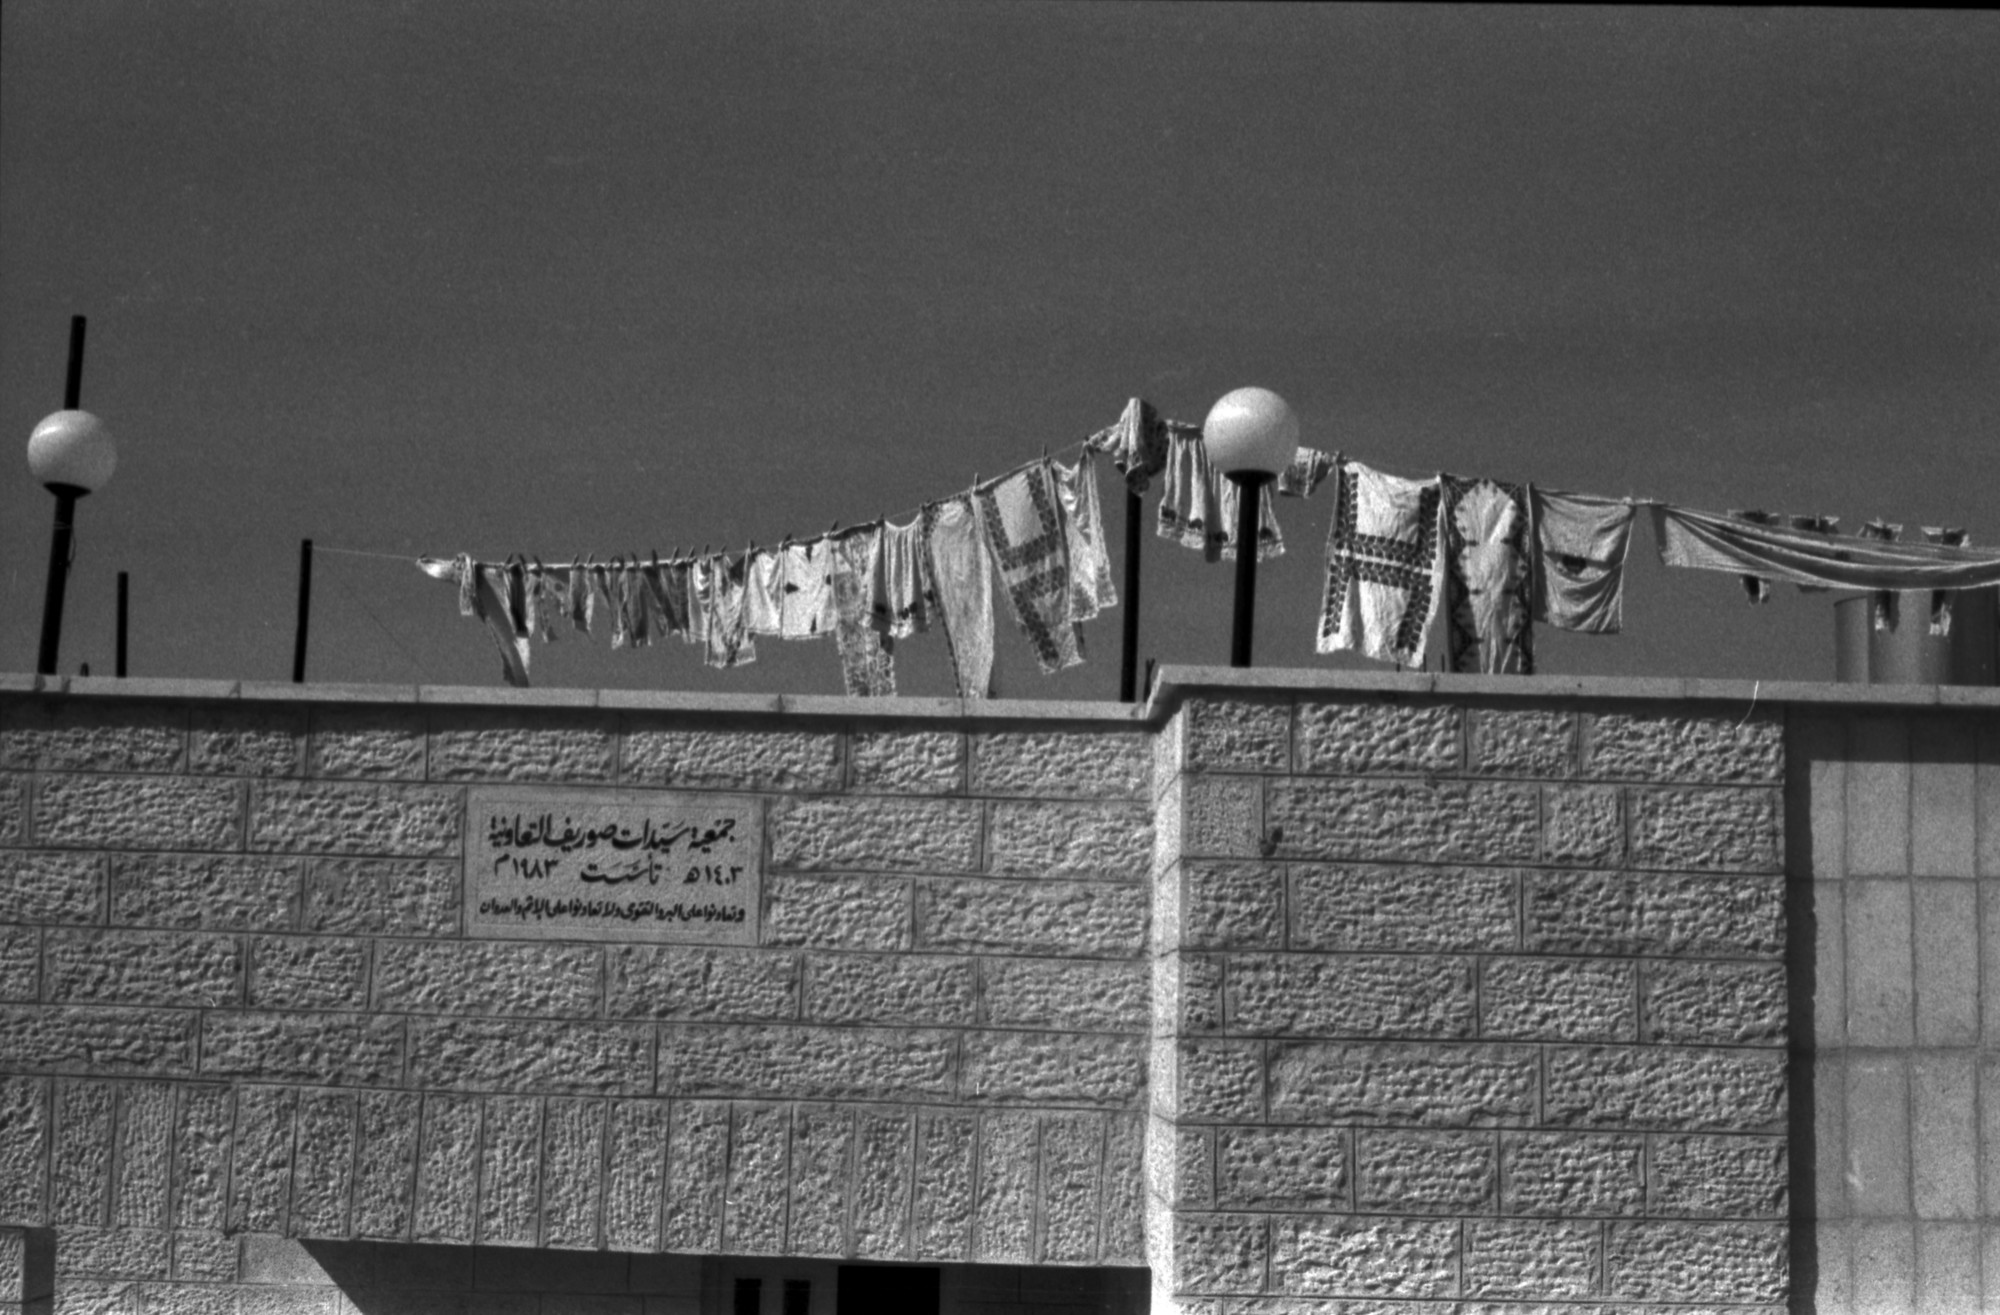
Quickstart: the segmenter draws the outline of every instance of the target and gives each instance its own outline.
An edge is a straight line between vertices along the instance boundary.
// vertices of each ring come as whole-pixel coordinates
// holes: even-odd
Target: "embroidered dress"
[[[1215,471],[1207,458],[1200,429],[1190,426],[1171,426],[1165,485],[1158,514],[1157,534],[1203,552],[1207,561],[1233,560],[1241,496],[1235,484]],[[1282,538],[1269,497],[1260,498],[1259,535],[1259,561],[1268,560],[1283,554]]]
[[[883,525],[881,532],[880,562],[872,577],[875,592],[871,600],[871,617],[876,630],[894,640],[927,631],[934,602],[929,579],[921,518],[903,526]]]
[[[1561,629],[1592,634],[1615,634],[1621,630],[1623,577],[1634,510],[1629,501],[1529,487],[1536,538],[1533,618]]]
[[[1440,567],[1438,529],[1439,481],[1414,481],[1384,474],[1350,461],[1339,471],[1334,515],[1327,543],[1327,577],[1317,639],[1319,653],[1355,649],[1370,657],[1410,665],[1422,661],[1435,602]]]
[[[976,506],[1018,623],[1029,639],[1044,674],[1083,662],[1083,641],[1071,617],[1068,536],[1049,463],[1043,460],[975,489]]]
[[[991,567],[986,540],[970,495],[963,495],[924,506],[920,517],[932,586],[937,602],[937,618],[945,634],[960,698],[973,699],[989,697],[993,664],[993,616],[991,590]]]
[[[1075,621],[1087,620],[1117,603],[1103,528],[1103,515],[1098,494],[1095,457],[1088,452],[1073,466],[1054,465],[1057,492],[1067,520],[1071,581],[1071,618]]]
[[[893,697],[896,690],[891,644],[874,625],[871,605],[881,567],[881,525],[848,532],[832,541],[832,591],[835,620],[834,633],[842,669],[844,689],[850,696]]]
[[[1449,668],[1458,672],[1532,674],[1534,668],[1531,625],[1533,564],[1530,504],[1523,486],[1490,480],[1468,480],[1444,474],[1441,478]]]

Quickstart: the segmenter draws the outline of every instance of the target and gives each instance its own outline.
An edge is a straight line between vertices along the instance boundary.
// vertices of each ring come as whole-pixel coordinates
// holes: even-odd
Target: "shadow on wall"
[[[1788,1071],[1789,1106],[1787,1131],[1791,1315],[1814,1315],[1818,1288],[1818,1253],[1815,1219],[1817,1161],[1814,1068],[1817,920],[1815,905],[1813,831],[1811,808],[1812,763],[1807,752],[1787,752],[1785,794],[1787,1027],[1790,1044]]]

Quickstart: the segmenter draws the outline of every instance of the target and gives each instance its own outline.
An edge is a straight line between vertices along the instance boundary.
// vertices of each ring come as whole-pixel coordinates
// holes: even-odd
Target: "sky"
[[[82,399],[118,436],[117,475],[81,506],[60,666],[111,671],[116,572],[131,573],[131,675],[280,680],[290,677],[299,539],[317,541],[309,669],[313,680],[499,684],[491,639],[409,561],[419,554],[564,557],[770,542],[907,511],[1105,426],[1135,394],[1190,422],[1235,386],[1275,388],[1301,416],[1303,441],[1409,477],[1444,471],[1688,504],[1968,527],[1975,545],[2000,542],[2000,16],[1946,11],[1003,3],[762,3],[8,0],[0,25],[0,422],[22,445],[0,474],[0,670],[33,670],[53,504],[25,468],[26,435],[61,400],[69,316],[90,317]],[[1834,596],[1780,589],[1754,609],[1730,576],[1661,568],[1647,528],[1635,531],[1621,636],[1536,635],[1544,672],[1831,679]],[[837,694],[832,644],[763,642],[755,666],[713,672],[682,644],[613,652],[602,634],[536,648],[538,685]],[[1140,654],[1169,664],[1227,660],[1232,575],[1147,528]],[[1370,666],[1312,652],[1330,498],[1279,504],[1289,551],[1259,574],[1258,666]],[[1045,677],[996,596],[1002,695],[1107,700],[1116,695],[1119,613],[1087,626],[1088,664]],[[932,634],[899,645],[903,694],[952,694],[943,641]],[[1122,503],[1108,473],[1101,485],[1118,553]]]

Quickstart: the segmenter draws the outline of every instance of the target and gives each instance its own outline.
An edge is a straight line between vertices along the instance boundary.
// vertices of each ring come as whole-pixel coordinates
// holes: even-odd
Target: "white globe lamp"
[[[93,492],[108,482],[116,467],[116,446],[108,428],[100,418],[87,411],[68,409],[52,413],[35,426],[28,443],[28,463],[36,479],[53,490],[74,489],[78,497]]]
[[[1297,455],[1299,428],[1297,416],[1281,396],[1260,386],[1233,390],[1214,403],[1203,426],[1204,450],[1211,466],[1236,484],[1239,493],[1236,532],[1236,582],[1231,644],[1231,666],[1250,667],[1261,494],[1264,485],[1286,469]]]

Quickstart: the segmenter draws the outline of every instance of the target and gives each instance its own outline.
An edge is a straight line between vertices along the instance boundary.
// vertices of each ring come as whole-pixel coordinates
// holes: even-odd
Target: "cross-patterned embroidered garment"
[[[1083,639],[1072,619],[1068,535],[1050,463],[1044,459],[974,490],[980,519],[1016,617],[1045,673],[1083,662]]]
[[[1525,488],[1519,485],[1484,479],[1467,479],[1441,475],[1449,668],[1459,672],[1530,674],[1534,671],[1531,621],[1533,570],[1531,511]]]
[[[1335,509],[1327,543],[1327,577],[1317,638],[1319,653],[1355,649],[1370,657],[1412,666],[1422,660],[1436,600],[1440,567],[1438,529],[1439,481],[1413,481],[1389,475],[1349,461],[1338,471]]]

